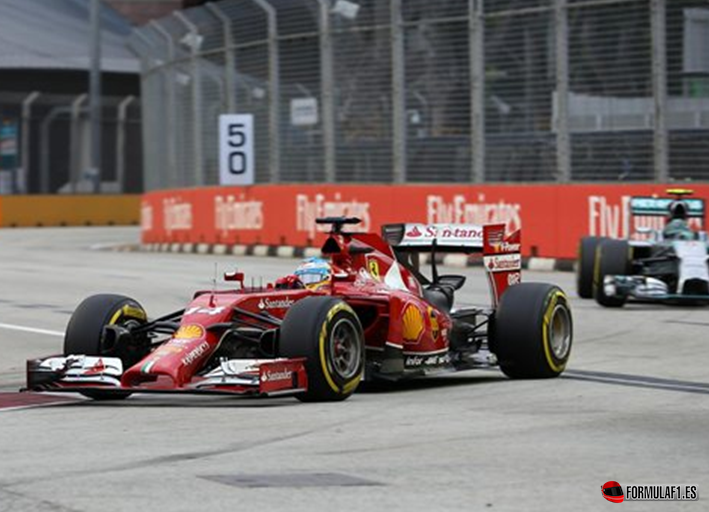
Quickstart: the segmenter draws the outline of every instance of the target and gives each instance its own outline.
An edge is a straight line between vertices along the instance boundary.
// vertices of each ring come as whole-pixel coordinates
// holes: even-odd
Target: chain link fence
[[[146,190],[218,184],[218,117],[225,113],[252,113],[255,119],[256,182],[360,182],[659,181],[709,179],[709,5],[703,0],[245,0],[224,0],[163,18],[135,31],[131,44],[142,60]]]
[[[21,193],[60,194],[93,192],[96,176],[90,175],[90,141],[89,96],[84,93],[74,95],[49,93],[40,90],[29,93],[0,91],[0,121],[9,122],[15,127],[17,144],[14,160],[9,170],[0,168],[0,172],[13,174],[8,182],[0,183],[0,194]],[[102,136],[101,188],[104,193],[140,193],[143,189],[142,119],[140,99],[132,95],[120,96],[104,96],[102,102]]]

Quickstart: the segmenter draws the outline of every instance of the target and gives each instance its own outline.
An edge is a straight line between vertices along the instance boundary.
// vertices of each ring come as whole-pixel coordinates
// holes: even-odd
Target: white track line
[[[52,336],[63,337],[65,332],[42,329],[23,326],[10,324],[0,323],[0,329],[4,329],[20,331],[46,335]]]
[[[0,408],[0,413],[14,411],[32,409],[36,408],[62,404],[70,404],[75,402],[68,400],[60,400],[60,401],[26,405],[8,407],[6,408]],[[77,397],[76,403],[84,399]]]

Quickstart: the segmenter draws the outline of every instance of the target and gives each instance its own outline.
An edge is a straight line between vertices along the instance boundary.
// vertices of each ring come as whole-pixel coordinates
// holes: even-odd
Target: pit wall
[[[663,219],[630,219],[627,200],[634,195],[665,195],[665,190],[673,185],[642,184],[634,185],[603,184],[525,185],[257,185],[249,187],[217,187],[151,192],[143,196],[141,207],[142,242],[148,244],[166,243],[225,244],[313,247],[322,243],[327,227],[315,225],[315,218],[326,216],[355,216],[362,219],[361,231],[379,231],[382,224],[404,222],[481,224],[505,222],[509,231],[522,228],[523,255],[554,258],[575,258],[579,238],[586,235],[626,237],[633,228],[655,222],[655,227],[662,227]],[[696,197],[709,198],[709,183],[691,185]]]
[[[135,225],[139,224],[141,195],[14,195],[12,196],[0,196],[0,227],[80,226]]]

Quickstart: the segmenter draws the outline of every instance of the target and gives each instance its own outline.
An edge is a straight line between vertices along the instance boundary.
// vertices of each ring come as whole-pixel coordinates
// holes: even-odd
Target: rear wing
[[[468,254],[483,251],[483,226],[459,224],[443,224],[403,223],[401,224],[390,224],[382,226],[382,236],[390,246],[398,250],[415,251],[460,252]]]
[[[630,200],[630,211],[633,216],[652,217],[665,217],[669,214],[670,205],[678,199],[663,197],[632,197]],[[681,200],[687,207],[688,217],[705,219],[705,203],[704,199],[696,198],[682,198]]]
[[[509,235],[505,235],[505,224],[498,224],[481,226],[458,224],[432,224],[411,223],[383,225],[382,236],[392,247],[396,253],[412,253],[429,252],[433,255],[438,252],[479,253],[483,253],[483,262],[488,278],[494,308],[498,305],[499,299],[509,286],[521,282],[521,231],[517,230]],[[435,282],[437,274],[435,258],[431,258]]]

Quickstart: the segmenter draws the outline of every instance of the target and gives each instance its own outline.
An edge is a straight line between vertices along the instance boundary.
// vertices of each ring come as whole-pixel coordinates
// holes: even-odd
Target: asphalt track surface
[[[569,369],[561,379],[511,382],[496,371],[465,372],[361,392],[339,404],[302,404],[292,398],[250,400],[216,397],[135,396],[121,403],[98,403],[82,400],[30,408],[0,409],[0,512],[68,512],[156,510],[175,511],[279,510],[298,511],[600,510],[611,506],[599,496],[602,483],[698,484],[699,502],[639,502],[623,504],[625,510],[707,510],[709,487],[709,309],[635,305],[614,311],[575,298],[572,273],[525,273],[524,280],[556,282],[570,293],[576,335]],[[22,384],[24,359],[60,352],[63,332],[72,309],[88,294],[111,291],[133,296],[154,316],[182,307],[196,288],[210,288],[216,262],[220,272],[235,266],[267,282],[295,267],[294,260],[94,251],[91,245],[135,241],[138,232],[133,228],[75,229],[0,230],[0,392],[15,392]],[[465,269],[469,282],[459,302],[478,305],[489,300],[480,269]]]

